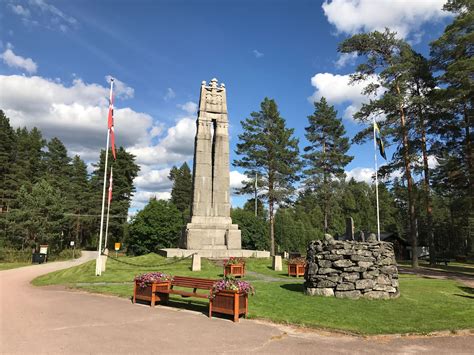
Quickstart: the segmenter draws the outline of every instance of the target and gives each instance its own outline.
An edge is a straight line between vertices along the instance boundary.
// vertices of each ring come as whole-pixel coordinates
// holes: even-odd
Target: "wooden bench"
[[[155,293],[162,294],[173,294],[180,295],[185,298],[189,297],[193,297],[205,299],[209,299],[210,294],[214,284],[217,280],[198,278],[192,277],[174,276],[169,289],[167,290],[160,290]],[[175,287],[188,288],[192,289],[192,291],[188,291],[179,289],[175,289]],[[209,317],[213,316],[212,315],[212,308],[210,304],[209,311]],[[206,292],[197,292],[199,291],[208,291]]]
[[[157,299],[162,300],[165,304],[169,298],[163,296],[171,294],[175,294],[185,298],[190,297],[195,297],[209,300],[209,318],[212,318],[214,298],[211,297],[213,285],[219,280],[205,279],[192,277],[174,276],[169,289],[161,289],[156,291]],[[246,316],[248,311],[247,298],[243,301],[246,303],[242,305],[238,304],[239,300],[236,295],[232,295],[228,302],[232,307],[232,312],[228,312],[217,304],[216,307],[216,313],[232,314],[234,318],[234,322],[238,322],[240,313]],[[174,287],[187,288],[192,289],[192,291],[177,289]]]

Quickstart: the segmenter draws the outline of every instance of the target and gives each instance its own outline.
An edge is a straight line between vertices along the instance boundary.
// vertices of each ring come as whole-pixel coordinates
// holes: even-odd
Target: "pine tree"
[[[16,131],[16,140],[17,138],[15,163],[13,169],[17,180],[18,188],[23,185],[30,190],[32,185],[41,180],[44,175],[43,155],[44,155],[43,149],[45,146],[45,142],[40,131],[36,127],[29,131],[25,128],[18,128]]]
[[[430,147],[428,144],[428,134],[434,130],[439,120],[439,113],[434,102],[436,102],[435,91],[436,83],[432,75],[429,63],[422,55],[414,52],[411,79],[411,87],[408,98],[411,102],[410,106],[409,115],[412,115],[415,127],[415,138],[410,145],[416,156],[421,151],[422,162],[421,163],[423,175],[423,201],[426,217],[426,230],[428,237],[430,252],[430,265],[436,264],[436,254],[434,238],[432,202],[431,193],[431,170],[428,163],[428,156]]]
[[[261,104],[260,112],[252,112],[251,117],[241,121],[243,132],[239,136],[236,153],[242,157],[238,160],[234,160],[234,165],[243,168],[247,176],[254,176],[258,173],[259,180],[258,185],[261,190],[260,196],[268,201],[269,210],[270,240],[271,253],[275,256],[274,218],[275,206],[290,200],[295,189],[293,183],[299,180],[298,172],[301,166],[299,158],[298,139],[293,137],[294,129],[286,128],[286,123],[278,111],[277,105],[274,100],[265,98]],[[255,181],[247,181],[238,192],[244,194],[253,193]]]
[[[0,212],[7,212],[16,194],[17,186],[16,180],[13,174],[13,166],[15,161],[16,139],[15,133],[10,124],[8,117],[5,116],[4,112],[0,109]]]
[[[54,137],[47,144],[47,150],[44,154],[44,158],[45,176],[52,186],[59,189],[60,191],[65,192],[66,187],[70,179],[71,171],[70,167],[71,159],[68,155],[67,149],[62,142],[58,138]]]
[[[0,109],[0,245],[3,245],[7,237],[7,222],[6,218],[7,214],[10,210],[17,192],[18,187],[13,168],[15,161],[16,139],[15,133],[10,124],[8,117],[5,116],[4,112]]]
[[[455,170],[449,175],[457,174],[457,178],[451,178],[452,186],[464,196],[464,202],[459,201],[460,205],[464,205],[465,219],[463,223],[466,227],[463,232],[469,244],[474,248],[474,157],[472,145],[472,125],[474,93],[474,83],[472,76],[474,69],[474,61],[472,45],[474,38],[474,3],[469,0],[449,0],[444,6],[444,10],[452,12],[455,16],[452,23],[447,26],[442,36],[431,44],[431,56],[435,70],[440,74],[438,78],[440,85],[438,98],[451,115],[447,115],[443,125],[439,126],[438,134],[442,137],[445,149],[440,149],[438,155],[443,161],[443,165],[451,165]]]
[[[9,222],[9,235],[12,236],[12,244],[16,244],[23,249],[26,247],[32,247],[40,243],[45,244],[49,244],[53,253],[57,252],[62,249],[62,238],[63,234],[62,226],[64,223],[64,201],[58,192],[44,179],[32,186],[30,193],[25,186],[21,187],[18,194],[17,205],[8,216]]]
[[[87,215],[91,214],[91,195],[86,164],[82,160],[77,154],[72,160],[71,168],[70,187],[70,194],[68,197],[69,202],[68,211],[74,215],[69,218],[72,230],[72,234],[77,245],[81,246],[85,245],[86,240],[90,238],[90,231],[91,227],[90,219]]]
[[[171,202],[175,204],[175,205],[182,214],[187,210],[189,211],[191,203],[192,195],[192,176],[189,167],[185,161],[180,168],[173,166],[168,177],[173,183],[171,194]]]
[[[140,168],[135,162],[135,156],[127,152],[122,146],[116,150],[117,161],[109,161],[107,176],[110,176],[110,169],[113,165],[113,190],[111,207],[110,211],[109,232],[108,242],[111,244],[116,241],[123,241],[128,213],[135,188],[133,182],[138,173]],[[99,234],[100,224],[100,219],[105,161],[105,151],[102,149],[99,162],[95,164],[91,179],[91,189],[93,205],[93,214],[97,216],[94,222],[96,226],[94,230],[97,236]],[[111,150],[109,150],[109,157],[111,157]]]
[[[307,168],[304,172],[306,186],[320,194],[323,201],[322,208],[324,216],[323,224],[325,233],[329,232],[330,209],[334,186],[334,178],[340,180],[345,178],[344,168],[354,158],[346,154],[350,147],[348,139],[343,125],[341,119],[337,117],[337,113],[333,106],[329,106],[325,98],[323,96],[319,102],[314,102],[315,110],[312,116],[308,116],[309,126],[305,128],[306,132],[305,136],[310,145],[304,148],[305,154],[303,154]]]
[[[407,111],[406,98],[409,94],[412,74],[414,52],[408,44],[402,40],[396,38],[396,33],[386,29],[383,33],[376,31],[368,33],[354,35],[340,44],[338,50],[343,53],[351,53],[356,52],[360,57],[365,57],[366,61],[358,66],[356,73],[352,75],[352,82],[363,82],[367,79],[376,76],[377,82],[367,85],[364,91],[368,96],[375,94],[381,88],[385,89],[379,96],[371,100],[369,104],[364,104],[360,110],[354,117],[361,122],[371,122],[372,116],[384,114],[386,118],[381,128],[385,128],[386,137],[390,135],[400,148],[398,153],[394,158],[397,162],[396,167],[403,168],[408,190],[408,213],[410,225],[409,232],[412,248],[412,267],[418,267],[418,259],[416,251],[418,247],[416,221],[414,182],[412,175],[412,164],[414,160],[410,146],[410,128],[413,126]],[[367,129],[355,137],[356,141],[361,141],[363,136],[370,136],[371,129]]]

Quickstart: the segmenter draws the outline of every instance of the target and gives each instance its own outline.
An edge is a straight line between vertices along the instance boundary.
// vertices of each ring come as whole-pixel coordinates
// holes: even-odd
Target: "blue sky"
[[[165,1],[97,0],[64,1],[42,0],[0,0],[0,108],[7,112],[13,126],[39,127],[47,138],[58,136],[67,146],[71,154],[79,154],[88,162],[94,162],[105,142],[108,85],[107,78],[112,75],[117,80],[116,119],[116,142],[136,154],[142,170],[136,181],[137,191],[132,210],[140,209],[152,195],[163,198],[169,197],[170,183],[166,177],[170,167],[192,159],[195,113],[201,81],[216,77],[226,84],[232,152],[240,130],[240,121],[257,109],[265,96],[275,99],[284,118],[300,139],[300,149],[305,146],[304,131],[308,115],[313,113],[312,99],[324,96],[336,107],[351,138],[361,127],[350,118],[363,100],[359,87],[347,85],[348,75],[354,72],[356,61],[350,56],[339,57],[336,49],[339,42],[354,33],[390,27],[422,53],[427,54],[430,42],[441,34],[451,16],[441,10],[444,0],[402,0],[264,1]],[[362,146],[352,146],[350,153],[356,157],[347,168],[348,175],[368,182],[373,171],[373,147],[370,143]],[[236,168],[231,169],[232,186],[237,186],[243,177]],[[246,199],[234,196],[233,205],[241,205]]]

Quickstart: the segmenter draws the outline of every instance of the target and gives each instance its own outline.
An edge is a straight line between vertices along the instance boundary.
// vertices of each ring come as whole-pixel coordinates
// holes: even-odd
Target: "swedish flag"
[[[379,147],[379,151],[381,156],[386,160],[387,159],[386,156],[383,142],[381,136],[380,130],[375,120],[374,121],[374,129],[377,146]]]

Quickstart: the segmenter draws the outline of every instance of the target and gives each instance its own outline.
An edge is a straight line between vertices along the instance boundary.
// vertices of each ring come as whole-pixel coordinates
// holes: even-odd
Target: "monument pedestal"
[[[268,251],[247,250],[241,249],[188,249],[168,248],[158,250],[158,254],[165,257],[169,258],[176,257],[187,257],[195,253],[197,253],[200,257],[214,259],[227,259],[231,257],[237,257],[248,258],[252,257],[259,258],[270,258],[270,252]]]
[[[224,224],[208,224],[188,223],[185,233],[185,238],[182,240],[181,247],[188,249],[241,249],[241,232],[236,224],[222,225]]]

